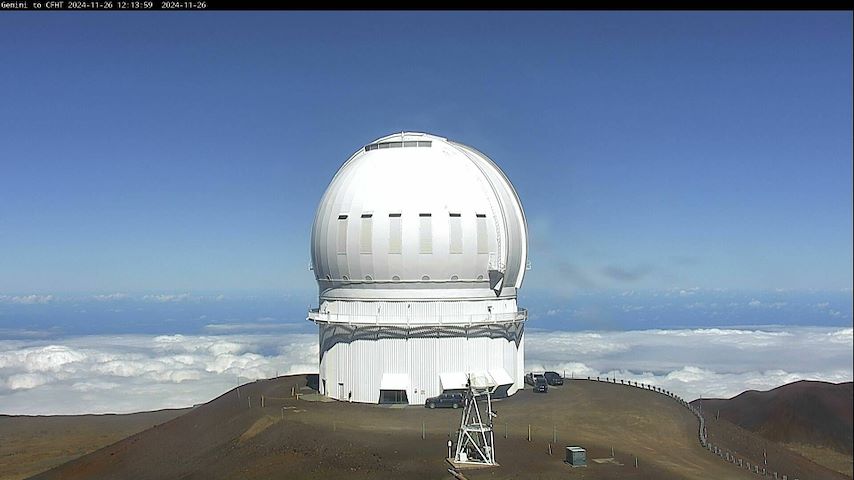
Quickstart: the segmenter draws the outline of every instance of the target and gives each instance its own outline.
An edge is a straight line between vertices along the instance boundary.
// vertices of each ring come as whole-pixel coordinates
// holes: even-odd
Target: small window
[[[431,278],[427,275],[423,275],[425,276],[422,276],[422,281],[429,281],[430,279]]]
[[[340,256],[346,254],[348,215],[339,215],[338,220],[337,252]]]
[[[484,278],[484,276],[482,275],[478,275],[477,278],[478,281],[482,281]]]
[[[452,275],[450,278],[451,281],[457,281],[459,280],[459,276],[457,275]]]
[[[366,275],[365,278],[365,280],[369,282],[373,281],[373,279],[370,275]]]
[[[415,147],[417,146],[417,142],[415,141],[404,141],[404,147]]]
[[[393,213],[389,215],[389,254],[402,254],[402,234],[401,213]]]
[[[417,146],[420,147],[431,147],[432,143],[432,141],[417,141]]]
[[[476,214],[477,230],[477,254],[484,254],[488,253],[488,239],[486,218],[486,214]]]
[[[420,253],[425,254],[432,254],[432,219],[430,213],[423,213],[419,214],[420,224]]]
[[[361,214],[361,221],[360,244],[360,254],[372,254],[372,214]]]
[[[392,278],[392,280],[396,282],[399,281],[400,281],[400,277],[398,275],[394,275]]]
[[[462,224],[461,219],[461,214],[457,213],[449,213],[449,254],[463,254]]]
[[[349,281],[349,277],[347,275],[343,275],[343,277],[342,277],[344,281]]]

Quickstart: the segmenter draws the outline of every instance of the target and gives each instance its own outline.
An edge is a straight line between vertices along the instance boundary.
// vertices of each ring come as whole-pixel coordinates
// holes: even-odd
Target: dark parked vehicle
[[[548,384],[554,386],[559,385],[563,385],[564,381],[563,377],[556,372],[550,371],[544,372],[544,376]]]
[[[425,402],[425,408],[459,408],[463,406],[464,398],[462,393],[443,393],[435,397],[428,398]]]
[[[544,375],[541,373],[530,372],[526,374],[524,378],[524,382],[529,385],[534,386],[535,384],[535,378],[537,377],[541,377]]]
[[[548,384],[544,376],[540,375],[534,375],[533,379],[534,383],[533,390],[535,392],[543,393],[547,393],[548,389]]]

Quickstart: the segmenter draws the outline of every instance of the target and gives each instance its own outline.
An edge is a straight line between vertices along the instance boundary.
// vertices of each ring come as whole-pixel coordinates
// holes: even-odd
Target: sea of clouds
[[[90,335],[42,338],[37,335],[0,341],[0,414],[48,414],[119,413],[189,406],[216,398],[239,383],[286,374],[317,372],[318,348],[316,334],[289,331],[288,324],[276,329],[274,322],[259,322],[260,332],[249,324],[208,324],[204,334],[150,335]],[[656,384],[689,399],[704,397],[731,397],[747,389],[768,389],[800,379],[840,382],[852,380],[852,327],[822,327],[764,326],[751,328],[726,328],[662,329],[623,331],[549,331],[529,329],[525,336],[526,369],[565,371],[568,377],[608,376]]]

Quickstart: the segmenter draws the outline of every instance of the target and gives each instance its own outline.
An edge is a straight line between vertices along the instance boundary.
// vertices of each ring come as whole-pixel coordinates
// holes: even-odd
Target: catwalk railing
[[[465,326],[491,324],[503,324],[524,322],[527,318],[527,309],[519,309],[513,312],[470,314],[424,315],[379,314],[375,315],[350,314],[323,312],[318,309],[310,309],[307,319],[316,323],[335,323],[365,325],[432,325]]]

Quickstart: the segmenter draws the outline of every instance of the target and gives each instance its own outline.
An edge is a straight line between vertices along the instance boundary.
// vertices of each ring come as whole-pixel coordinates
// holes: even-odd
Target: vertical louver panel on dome
[[[449,253],[454,254],[463,254],[462,218],[460,214],[456,213],[449,213]]]
[[[402,233],[401,214],[397,213],[389,214],[389,254],[402,254]]]
[[[419,215],[420,224],[419,241],[420,246],[419,251],[423,254],[432,254],[432,216],[428,213],[423,213]]]
[[[347,242],[347,237],[348,215],[339,215],[338,220],[337,249],[337,253],[340,255],[346,254]]]
[[[373,234],[372,231],[372,214],[364,214],[361,216],[360,243],[360,254],[372,254],[372,249]]]
[[[488,239],[486,216],[485,214],[476,214],[477,230],[477,254],[485,254],[489,252]]]

